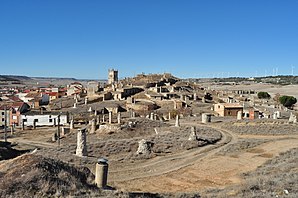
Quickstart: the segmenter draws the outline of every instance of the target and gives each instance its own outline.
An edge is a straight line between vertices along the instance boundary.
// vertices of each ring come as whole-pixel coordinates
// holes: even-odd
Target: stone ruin
[[[202,123],[206,123],[211,122],[211,114],[207,113],[203,113],[202,116]]]
[[[91,120],[90,133],[95,133],[96,129],[96,120],[94,119]]]
[[[78,129],[77,138],[77,142],[76,155],[81,157],[86,156],[87,156],[87,152],[86,137],[86,128],[81,128],[83,129]]]
[[[139,154],[146,154],[144,155],[149,154],[151,153],[151,143],[147,141],[144,139],[143,139],[138,142],[139,144],[138,149],[136,153]]]

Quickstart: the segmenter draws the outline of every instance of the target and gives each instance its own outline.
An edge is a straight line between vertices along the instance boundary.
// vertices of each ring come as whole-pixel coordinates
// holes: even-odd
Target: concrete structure
[[[205,97],[202,97],[202,103],[206,103],[206,101]]]
[[[62,127],[61,130],[61,136],[64,136],[70,132],[70,128],[68,127]]]
[[[103,189],[107,187],[108,170],[108,164],[106,159],[102,158],[101,159],[100,158],[96,164],[95,177],[95,184],[96,184],[98,188],[102,188]]]
[[[36,129],[36,124],[37,120],[33,120],[33,129]]]
[[[105,123],[105,115],[103,113],[102,118],[102,122]]]
[[[154,113],[152,111],[150,114],[150,120],[154,120]]]
[[[192,126],[191,128],[191,132],[189,137],[188,140],[191,141],[196,141],[197,139],[196,131],[196,127]]]
[[[109,111],[109,124],[112,124],[112,111]]]
[[[205,113],[203,113],[202,116],[202,123],[206,123],[211,122],[211,114]]]
[[[86,156],[87,156],[87,152],[86,137],[86,128],[81,128],[83,129],[78,129],[77,138],[77,142],[76,155],[81,157]]]
[[[57,133],[56,132],[52,134],[52,142],[56,142],[58,138]]]
[[[297,116],[291,112],[289,119],[289,123],[297,123]]]
[[[74,129],[74,120],[71,120],[70,123],[70,129]]]
[[[281,117],[281,112],[279,111],[274,112],[276,113],[277,119],[280,119]]]
[[[122,113],[118,112],[117,117],[117,123],[120,124],[121,124],[121,114]]]
[[[242,113],[242,111],[238,111],[237,114],[237,120],[242,120],[243,111]]]
[[[274,112],[272,117],[274,118],[272,119],[277,119],[277,115],[276,112]]]
[[[179,115],[176,115],[175,127],[180,127]]]
[[[220,115],[218,116],[222,116],[222,117],[226,116],[230,116],[237,117],[237,115],[238,111],[242,111],[243,113],[243,105],[242,105],[238,103],[217,103],[219,104],[214,104],[214,111]]]
[[[118,70],[110,69],[108,71],[108,84],[112,84],[118,82]]]
[[[90,133],[95,133],[96,129],[96,121],[97,120],[93,119],[91,121]]]

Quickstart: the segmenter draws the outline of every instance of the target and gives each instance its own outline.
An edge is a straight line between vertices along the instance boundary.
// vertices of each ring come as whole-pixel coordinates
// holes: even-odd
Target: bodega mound
[[[0,166],[0,197],[5,197],[9,196],[16,197],[21,197],[25,195],[29,197],[37,196],[35,197],[50,196],[63,196],[70,195],[74,196],[91,194],[94,190],[99,191],[93,184],[94,176],[88,168],[78,168],[60,161],[32,154],[25,154],[14,159],[3,162]]]

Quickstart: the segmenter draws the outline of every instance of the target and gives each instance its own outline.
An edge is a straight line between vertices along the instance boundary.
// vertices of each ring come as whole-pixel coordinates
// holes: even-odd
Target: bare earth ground
[[[196,118],[190,118],[181,119],[182,129],[188,126],[197,126],[198,130],[207,128],[211,131],[222,133],[222,138],[215,143],[200,147],[189,149],[177,149],[172,145],[176,150],[170,153],[161,153],[152,157],[146,158],[130,158],[128,153],[134,153],[136,148],[134,144],[126,153],[109,155],[110,164],[109,175],[109,185],[125,191],[160,192],[201,192],[207,189],[216,188],[222,189],[231,186],[246,183],[243,174],[255,170],[267,161],[276,157],[281,153],[298,147],[298,134],[296,125],[289,125],[285,122],[281,122],[278,127],[286,130],[279,130],[279,134],[274,134],[270,133],[271,127],[263,127],[267,124],[263,122],[262,131],[258,131],[259,123],[255,124],[254,132],[241,133],[241,128],[237,127],[239,123],[237,120],[236,127],[227,127],[227,122],[231,123],[230,121],[216,122],[207,125],[201,124],[199,116]],[[39,152],[47,156],[60,158],[60,159],[69,163],[84,164],[94,171],[94,165],[97,158],[101,156],[100,148],[95,147],[97,141],[106,141],[107,134],[88,135],[88,142],[92,143],[88,150],[94,149],[90,157],[82,159],[74,156],[76,139],[75,134],[76,130],[61,140],[61,145],[59,149],[56,148],[57,143],[48,142],[55,128],[42,128],[42,129],[19,132],[8,141],[19,142],[19,148],[30,148],[39,147]],[[272,122],[268,121],[268,125],[272,127]],[[154,132],[153,128],[148,128],[148,130]],[[172,131],[172,133],[179,133],[179,131]],[[153,137],[150,131],[148,136]],[[140,139],[136,138],[136,142]]]
[[[259,92],[262,91],[268,92],[273,98],[274,96],[274,95],[278,93],[281,95],[290,95],[295,97],[298,98],[298,90],[297,92],[298,85],[286,85],[284,86],[280,85],[276,85],[264,83],[251,83],[253,84],[245,85],[241,85],[243,84],[237,85],[232,85],[234,86],[228,85],[223,85],[213,86],[211,87],[215,89],[226,90],[255,90]]]

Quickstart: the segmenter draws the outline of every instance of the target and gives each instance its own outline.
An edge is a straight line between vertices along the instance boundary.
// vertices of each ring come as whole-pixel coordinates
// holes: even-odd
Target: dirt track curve
[[[217,127],[199,124],[195,124],[196,126],[200,126],[209,127],[214,129],[220,132],[222,136],[221,140],[214,144],[185,151],[170,155],[156,157],[153,159],[143,162],[135,164],[128,164],[124,166],[120,164],[117,166],[112,167],[111,171],[109,171],[109,180],[115,182],[131,180],[160,175],[166,174],[194,164],[200,159],[211,156],[227,145],[235,141],[237,137],[228,131]],[[188,123],[184,122],[182,125],[193,124],[195,123]]]

